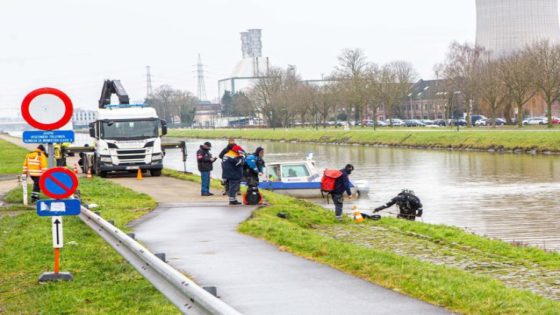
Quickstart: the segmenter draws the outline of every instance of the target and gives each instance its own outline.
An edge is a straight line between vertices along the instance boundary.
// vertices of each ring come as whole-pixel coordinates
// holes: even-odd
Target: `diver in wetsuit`
[[[392,206],[396,204],[399,209],[399,213],[396,217],[401,218],[408,220],[415,221],[416,217],[421,217],[423,214],[423,208],[422,204],[420,200],[413,191],[405,189],[386,204],[375,209],[375,213],[379,212]]]

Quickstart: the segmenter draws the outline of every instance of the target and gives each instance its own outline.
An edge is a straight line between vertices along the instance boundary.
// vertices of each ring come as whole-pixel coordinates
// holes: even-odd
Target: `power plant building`
[[[493,53],[496,57],[507,55],[524,48],[538,41],[547,40],[553,43],[560,43],[560,29],[558,11],[558,0],[476,0],[477,22],[477,28],[476,41],[478,45]]]

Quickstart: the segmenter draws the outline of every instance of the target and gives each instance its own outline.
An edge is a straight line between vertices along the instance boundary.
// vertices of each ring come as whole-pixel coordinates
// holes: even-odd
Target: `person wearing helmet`
[[[343,196],[345,192],[351,200],[352,197],[351,186],[349,178],[355,167],[351,164],[347,164],[344,168],[340,170],[341,176],[337,178],[335,182],[335,186],[331,194],[335,208],[335,214],[338,221],[342,220],[343,206],[344,197]]]
[[[228,185],[228,189],[229,205],[238,205],[242,204],[237,200],[237,192],[239,189],[241,180],[243,176],[243,172],[245,152],[240,146],[236,145],[231,148],[229,152],[224,155],[222,165],[222,176],[223,180],[227,181]]]
[[[32,202],[35,202],[40,199],[40,193],[39,180],[42,174],[46,171],[48,167],[47,156],[48,156],[45,152],[45,148],[43,145],[39,145],[35,150],[27,154],[24,161],[23,166],[23,175],[30,176],[33,182],[33,188],[31,198]]]
[[[384,205],[377,208],[373,211],[376,213],[383,210],[388,208],[396,204],[399,210],[397,217],[412,221],[415,221],[416,217],[422,217],[423,213],[423,206],[420,200],[413,191],[405,189],[390,201]]]

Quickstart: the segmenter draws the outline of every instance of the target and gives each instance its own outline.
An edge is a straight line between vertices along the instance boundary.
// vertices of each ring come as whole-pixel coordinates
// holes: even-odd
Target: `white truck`
[[[89,152],[84,170],[91,168],[96,175],[104,177],[109,173],[124,171],[135,172],[139,169],[143,171],[149,171],[151,176],[160,176],[163,168],[163,160],[166,148],[182,148],[184,164],[186,160],[186,147],[184,142],[162,144],[162,136],[167,135],[167,123],[159,118],[155,109],[142,104],[129,104],[128,95],[118,80],[106,80],[104,84],[99,105],[97,120],[89,125],[89,131],[90,137],[94,138],[94,148],[76,148],[75,152]],[[110,105],[112,93],[119,97],[119,105]]]

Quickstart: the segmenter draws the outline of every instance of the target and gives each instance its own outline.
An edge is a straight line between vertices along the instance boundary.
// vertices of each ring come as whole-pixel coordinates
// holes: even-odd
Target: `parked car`
[[[376,123],[372,120],[365,120],[361,123],[365,126],[369,127],[373,127],[375,124]],[[388,125],[385,122],[378,120],[376,126],[379,127],[383,127]]]
[[[533,117],[531,118],[530,118],[523,120],[523,125],[544,125],[548,123],[548,122],[547,118],[543,117]]]
[[[466,126],[467,124],[466,120],[464,119],[452,119],[448,120],[448,125],[451,126]]]
[[[434,124],[438,126],[444,127],[448,125],[447,121],[444,119],[438,119],[434,121]]]
[[[425,124],[420,121],[421,120],[417,120],[411,119],[413,120],[405,120],[404,123],[406,127],[425,127]]]
[[[435,125],[435,122],[432,120],[426,119],[421,120],[421,122],[426,126],[431,126]]]
[[[384,122],[389,126],[390,126],[392,121],[392,126],[402,126],[406,125],[403,123],[405,122],[400,119],[392,118],[394,119],[388,119]]]
[[[556,117],[553,116],[552,119],[552,124],[560,124],[560,118]]]
[[[481,120],[482,119],[486,119],[488,118],[483,115],[471,115],[471,122],[472,126],[475,126],[477,121]]]
[[[487,118],[489,119],[482,119],[478,120],[475,124],[477,126],[492,126],[493,119],[491,118]],[[502,126],[506,124],[506,123],[505,119],[500,118],[496,118],[496,125],[498,126]]]

